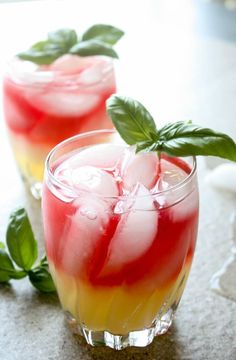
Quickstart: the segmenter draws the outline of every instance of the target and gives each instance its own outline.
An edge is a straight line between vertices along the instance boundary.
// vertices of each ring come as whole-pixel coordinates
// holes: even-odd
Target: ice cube
[[[77,55],[65,54],[54,61],[50,66],[50,70],[56,71],[60,71],[66,74],[74,73],[78,73],[82,71],[91,66],[94,62],[95,61],[91,58],[93,57],[81,57]]]
[[[76,209],[75,214],[70,217],[65,225],[65,230],[62,236],[63,241],[61,241],[60,255],[62,267],[67,273],[75,275],[79,273],[82,277],[83,271],[87,268],[88,262],[92,262],[92,257],[96,246],[103,234],[109,221],[109,208],[108,203],[90,194],[82,195],[73,202]]]
[[[103,196],[107,196],[114,197],[119,195],[118,189],[116,181],[112,175],[101,169],[95,167],[89,166],[82,166],[72,171],[72,186],[80,190],[86,190]]]
[[[236,164],[226,163],[218,166],[212,171],[207,175],[206,180],[209,184],[217,188],[235,193],[236,193]]]
[[[171,187],[176,185],[183,181],[188,175],[182,168],[169,161],[162,159],[161,162],[160,170],[161,172],[159,184],[159,190],[166,190]]]
[[[132,152],[127,160],[126,158],[126,163],[122,171],[123,185],[124,189],[127,190],[132,191],[136,184],[139,183],[143,184],[146,188],[151,189],[155,184],[159,176],[158,173],[158,159],[156,153],[141,153],[135,154],[133,151],[133,155]]]
[[[77,90],[69,89],[67,91],[62,89],[58,86],[57,88],[52,86],[45,89],[36,89],[28,91],[27,95],[27,101],[35,107],[41,111],[47,113],[51,115],[60,117],[67,116],[74,117],[87,115],[86,114],[96,108],[101,100],[100,96],[96,94],[88,94],[81,92]]]
[[[104,73],[104,65],[107,64],[103,61],[97,61],[96,63],[94,62],[93,66],[89,68],[84,70],[81,74],[79,79],[79,83],[84,85],[89,86],[99,82],[103,81]]]
[[[81,191],[86,191],[91,193],[97,194],[108,197],[114,197],[119,195],[118,187],[115,179],[112,175],[101,169],[91,166],[79,166],[81,167],[72,168],[64,167],[57,170],[56,175],[57,179],[76,190],[76,192]]]
[[[145,188],[142,184],[138,184],[132,194],[126,197],[128,202],[133,198],[133,205],[129,210],[129,211],[122,214],[116,230],[112,239],[109,247],[107,259],[101,274],[102,276],[121,269],[123,265],[133,262],[142,256],[151,246],[156,236],[158,223],[158,215],[151,195],[148,189]]]
[[[95,145],[87,148],[77,153],[64,162],[62,166],[69,169],[74,169],[83,166],[87,165],[94,166],[105,169],[112,170],[119,166],[119,164],[124,154],[125,148],[124,146],[112,144],[106,145],[108,144],[101,144],[99,145]]]

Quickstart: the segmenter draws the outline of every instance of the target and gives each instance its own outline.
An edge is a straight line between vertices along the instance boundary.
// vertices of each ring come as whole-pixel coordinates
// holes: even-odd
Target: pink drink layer
[[[189,184],[184,184],[192,169],[184,160],[163,156],[160,161],[155,153],[135,153],[134,149],[118,145],[97,145],[74,153],[54,166],[54,177],[65,186],[54,187],[49,181],[45,182],[43,198],[43,211],[47,254],[53,276],[63,307],[88,328],[94,330],[106,330],[116,334],[121,334],[142,329],[151,325],[165,304],[167,310],[179,302],[188,274],[194,251],[197,232],[198,216],[198,197],[196,179],[189,180]],[[184,183],[176,190],[176,184]]]
[[[4,97],[4,108],[6,121],[16,159],[22,174],[27,180],[36,181],[41,181],[43,176],[44,163],[47,153],[58,143],[67,138],[80,133],[96,129],[112,128],[112,124],[106,114],[105,101],[116,90],[114,72],[111,60],[105,57],[86,57],[82,58],[78,56],[64,55],[49,66],[43,66],[39,67],[26,61],[16,60],[11,64],[9,73],[5,76],[3,93]]]

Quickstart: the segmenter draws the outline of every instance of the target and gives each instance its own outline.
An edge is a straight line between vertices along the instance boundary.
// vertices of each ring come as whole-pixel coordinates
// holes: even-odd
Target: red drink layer
[[[56,162],[51,168],[52,176],[60,182],[54,185],[49,176],[45,182],[43,197],[43,212],[47,253],[51,271],[56,285],[63,308],[71,314],[78,324],[92,331],[106,331],[118,335],[126,335],[131,332],[155,327],[155,333],[165,332],[160,324],[163,318],[175,310],[182,294],[191,265],[196,242],[198,218],[198,194],[195,170],[185,160],[163,156],[160,161],[155,153],[135,154],[134,149],[118,145],[97,145],[71,154]]]
[[[26,61],[14,60],[10,66],[9,73],[5,76],[3,93],[5,117],[15,157],[22,175],[31,184],[42,181],[45,158],[49,151],[58,143],[67,138],[80,133],[96,129],[112,128],[112,125],[106,114],[105,101],[115,90],[115,81],[113,67],[111,60],[105,57],[90,57],[82,58],[78,56],[64,55],[49,66],[43,66],[39,67]]]

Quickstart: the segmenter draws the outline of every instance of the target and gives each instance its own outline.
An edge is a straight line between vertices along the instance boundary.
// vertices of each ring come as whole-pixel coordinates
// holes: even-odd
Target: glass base
[[[140,347],[144,347],[150,344],[153,340],[155,336],[161,335],[166,333],[170,327],[172,323],[174,312],[175,310],[169,309],[167,313],[161,317],[156,319],[156,320],[151,327],[143,330],[129,332],[128,334],[122,335],[117,335],[113,334],[108,331],[96,331],[88,329],[85,325],[80,325],[77,321],[69,312],[65,312],[66,318],[68,323],[74,334],[78,335],[82,335],[85,339],[87,343],[93,346],[107,346],[116,350],[121,350],[127,347],[131,346]]]

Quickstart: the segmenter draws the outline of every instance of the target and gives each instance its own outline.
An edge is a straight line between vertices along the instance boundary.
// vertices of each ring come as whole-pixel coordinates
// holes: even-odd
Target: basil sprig
[[[201,127],[192,123],[191,121],[179,121],[174,123],[170,123],[158,129],[152,117],[145,107],[139,102],[128,97],[113,95],[107,101],[107,111],[113,123],[120,135],[127,144],[137,146],[137,151],[151,151],[164,152],[172,156],[194,156],[198,155],[211,156],[215,156],[227,159],[236,162],[236,144],[232,138],[225,134],[208,128]]]
[[[110,25],[102,24],[98,24],[92,26],[84,32],[80,39],[76,34],[75,30],[67,28],[48,33],[48,37],[47,40],[40,41],[36,43],[28,50],[17,54],[20,59],[30,61],[40,65],[48,65],[64,54],[74,54],[82,56],[102,55],[114,58],[119,58],[113,47],[124,34],[123,31]]]
[[[27,213],[24,208],[20,208],[14,211],[13,211],[10,217],[6,235],[7,251],[4,243],[0,242],[0,283],[8,282],[12,279],[16,279],[18,280],[28,276],[32,285],[40,291],[45,292],[52,292],[56,291],[54,284],[48,269],[48,263],[45,256],[40,260],[38,264],[35,264],[38,257],[38,248]]]

